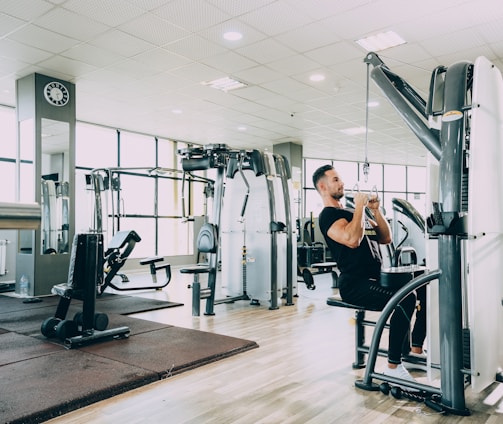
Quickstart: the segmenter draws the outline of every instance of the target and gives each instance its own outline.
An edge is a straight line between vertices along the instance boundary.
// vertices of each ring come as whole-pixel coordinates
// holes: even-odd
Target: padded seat
[[[379,309],[374,309],[368,308],[361,306],[345,302],[340,298],[336,297],[329,297],[327,300],[327,304],[330,306],[342,307],[352,309],[358,310],[362,310],[379,311]]]
[[[154,263],[163,261],[165,259],[161,256],[156,256],[152,257],[148,257],[140,260],[139,263],[142,265],[149,265]]]
[[[196,265],[194,266],[188,267],[181,269],[180,270],[181,273],[186,274],[198,274],[207,273],[209,272],[211,268],[207,265]]]
[[[69,298],[73,298],[77,299],[82,300],[83,293],[82,290],[75,289],[70,285],[66,283],[60,283],[62,284],[54,285],[51,289],[51,293],[57,295],[61,297]]]

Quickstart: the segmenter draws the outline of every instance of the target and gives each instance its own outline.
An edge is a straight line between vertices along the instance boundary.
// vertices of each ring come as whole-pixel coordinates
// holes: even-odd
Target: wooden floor
[[[420,403],[395,399],[377,392],[368,392],[354,387],[354,380],[363,375],[363,371],[352,369],[354,341],[353,311],[327,306],[324,300],[334,293],[328,274],[316,278],[317,290],[308,290],[300,282],[294,306],[282,306],[277,310],[269,310],[268,305],[252,306],[243,301],[215,306],[216,316],[191,317],[191,293],[187,286],[188,281],[175,268],[173,281],[163,291],[135,293],[140,296],[162,298],[174,301],[184,302],[186,306],[134,315],[137,317],[169,324],[253,340],[259,344],[259,348],[166,379],[95,404],[49,421],[54,424],[65,423],[93,424],[114,423],[188,423],[243,424],[310,423],[314,424],[341,423],[503,423],[503,385],[496,383],[482,393],[474,395],[468,387],[466,391],[466,406],[472,413],[467,417],[439,414]],[[421,381],[427,383],[424,373],[413,374]],[[385,362],[381,357],[375,370],[380,370]]]

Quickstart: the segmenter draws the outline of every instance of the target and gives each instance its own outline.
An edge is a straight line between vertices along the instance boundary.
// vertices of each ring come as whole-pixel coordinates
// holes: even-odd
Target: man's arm
[[[332,224],[327,233],[331,239],[350,248],[357,248],[360,244],[364,236],[364,211],[368,201],[368,195],[361,193],[357,193],[354,198],[355,208],[354,214],[352,220],[348,221],[343,218],[339,219]]]
[[[371,222],[377,235],[380,244],[388,244],[392,242],[391,230],[388,222],[382,213],[380,209],[380,203],[377,197],[372,197],[368,203],[368,207],[374,216],[375,221]]]

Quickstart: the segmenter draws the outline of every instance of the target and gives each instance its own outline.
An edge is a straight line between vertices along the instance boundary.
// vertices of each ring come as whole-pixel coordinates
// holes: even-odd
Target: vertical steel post
[[[217,175],[214,186],[215,188],[213,203],[212,224],[217,228],[217,237],[220,238],[221,216],[223,198],[225,165],[222,163],[217,163]],[[210,270],[208,276],[208,286],[211,291],[209,296],[206,301],[206,310],[205,315],[214,315],[215,292],[218,266],[218,260],[219,248],[217,251],[210,254],[209,263]]]
[[[463,234],[462,228],[458,228],[458,222],[463,213],[462,195],[464,140],[464,113],[467,85],[467,79],[469,63],[459,62],[449,67],[446,72],[444,94],[444,112],[440,134],[442,149],[442,156],[439,163],[439,198],[445,231],[438,238],[438,254],[439,266],[442,271],[439,281],[439,319],[442,404],[447,410],[460,415],[468,415],[465,405],[463,367],[462,316],[462,289],[461,278],[462,256],[460,245],[460,238]]]

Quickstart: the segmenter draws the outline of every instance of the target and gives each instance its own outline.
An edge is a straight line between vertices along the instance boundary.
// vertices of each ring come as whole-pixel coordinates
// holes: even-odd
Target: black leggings
[[[408,353],[408,339],[411,321],[416,305],[416,301],[419,300],[420,306],[416,314],[416,319],[412,333],[411,340],[412,346],[418,347],[422,347],[426,336],[426,288],[424,285],[414,293],[409,294],[398,304],[391,316],[390,321],[388,355],[388,362],[395,364],[401,364],[402,354]],[[339,281],[341,298],[346,302],[362,306],[369,309],[382,310],[394,294],[395,291],[381,287],[378,281],[365,279],[361,280],[349,279],[341,274]],[[406,349],[404,349],[404,344],[407,344]]]

